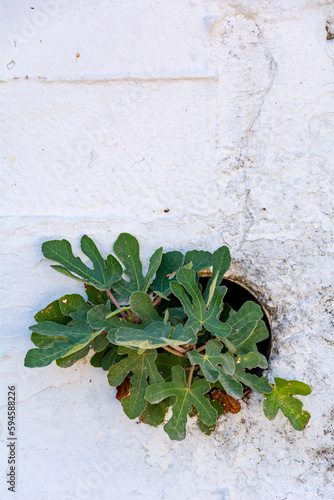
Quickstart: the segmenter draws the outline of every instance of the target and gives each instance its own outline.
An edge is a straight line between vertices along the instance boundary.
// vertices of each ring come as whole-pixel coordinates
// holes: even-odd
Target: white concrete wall
[[[155,0],[47,1],[2,1],[2,216],[2,380],[1,405],[5,405],[7,385],[18,385],[18,479],[16,495],[6,492],[6,405],[1,412],[2,435],[1,498],[40,500],[108,499],[195,500],[297,500],[332,499],[334,410],[333,405],[333,231],[334,41],[327,40],[326,24],[334,14],[332,0]],[[262,397],[254,394],[239,414],[222,416],[215,434],[206,438],[191,421],[185,442],[171,442],[165,432],[126,419],[104,373],[83,361],[66,370],[53,366],[34,370],[23,368],[24,354],[31,346],[28,328],[37,310],[65,293],[80,291],[82,287],[51,270],[39,250],[43,240],[67,237],[78,252],[80,235],[91,235],[106,255],[120,232],[132,232],[140,241],[144,260],[161,244],[166,250],[199,248],[213,250],[224,243],[230,246],[233,259],[231,275],[249,284],[270,312],[274,339],[270,376],[301,379],[313,386],[313,394],[305,399],[305,408],[313,414],[305,432],[294,432],[283,416],[269,423],[261,412]]]

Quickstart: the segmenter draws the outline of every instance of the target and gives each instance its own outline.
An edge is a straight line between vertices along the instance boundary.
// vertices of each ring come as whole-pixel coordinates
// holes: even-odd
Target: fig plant
[[[55,361],[59,367],[69,367],[92,351],[91,364],[107,371],[109,384],[120,389],[124,396],[119,396],[125,414],[131,419],[139,417],[145,423],[156,426],[164,422],[168,408],[172,408],[171,417],[163,428],[172,440],[185,439],[187,417],[197,415],[200,429],[208,435],[215,429],[217,419],[224,411],[223,406],[211,396],[218,391],[234,398],[241,398],[246,387],[264,395],[264,414],[269,420],[274,419],[280,408],[296,430],[302,430],[309,420],[310,414],[302,409],[303,404],[295,395],[307,395],[312,391],[306,383],[275,378],[275,384],[270,384],[267,378],[254,372],[254,368],[267,369],[267,358],[258,349],[258,344],[269,336],[260,305],[248,300],[236,311],[223,301],[227,288],[220,284],[232,261],[227,246],[220,247],[212,254],[206,251],[191,250],[184,255],[178,251],[164,253],[161,247],[151,257],[146,275],[143,274],[137,238],[129,234],[121,233],[113,246],[114,255],[103,258],[92,239],[84,235],[81,240],[81,250],[90,260],[93,267],[85,265],[80,258],[74,256],[69,242],[65,240],[46,241],[42,246],[43,256],[58,263],[50,267],[84,284],[86,297],[76,294],[66,295],[52,302],[35,315],[36,324],[30,327],[32,341],[36,347],[28,351],[25,358],[25,367],[44,367]],[[209,266],[212,270],[212,275],[203,289],[199,281],[199,271]]]

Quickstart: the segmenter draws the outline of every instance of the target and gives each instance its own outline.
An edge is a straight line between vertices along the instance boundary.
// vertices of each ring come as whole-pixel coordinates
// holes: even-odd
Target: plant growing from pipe
[[[78,257],[74,256],[69,242],[65,240],[46,241],[42,246],[43,256],[58,263],[50,267],[84,284],[86,297],[76,294],[66,295],[52,302],[35,315],[36,324],[30,327],[32,341],[36,347],[29,350],[25,358],[25,367],[44,367],[55,361],[59,367],[69,367],[92,351],[91,364],[108,372],[109,385],[118,387],[123,410],[130,419],[140,418],[145,423],[156,426],[164,422],[168,408],[172,407],[172,415],[163,428],[172,440],[185,439],[188,414],[197,415],[200,429],[208,435],[215,429],[217,419],[224,411],[223,406],[211,396],[215,390],[234,398],[241,398],[246,387],[264,395],[263,413],[271,421],[280,409],[296,430],[302,430],[309,420],[310,414],[302,409],[303,403],[293,396],[310,394],[310,387],[306,383],[275,378],[275,384],[270,384],[267,378],[250,372],[254,368],[266,369],[268,365],[266,357],[258,351],[258,343],[267,338],[269,333],[263,320],[261,306],[248,300],[236,311],[223,301],[227,288],[220,284],[232,261],[227,246],[220,247],[213,253],[195,250],[183,254],[178,251],[163,253],[162,247],[155,251],[150,259],[147,273],[143,274],[138,242],[134,236],[122,232],[113,246],[113,254],[104,259],[93,241],[87,235],[81,238],[81,250],[91,261],[92,267],[88,266]],[[204,289],[199,282],[199,270],[212,267],[212,275]]]

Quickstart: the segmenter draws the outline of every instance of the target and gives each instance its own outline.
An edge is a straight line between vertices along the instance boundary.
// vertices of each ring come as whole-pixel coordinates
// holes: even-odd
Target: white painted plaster
[[[308,500],[333,498],[333,443],[334,421],[333,394],[333,226],[334,40],[326,40],[326,25],[334,16],[332,0],[260,0],[137,2],[132,0],[11,2],[3,1],[1,86],[3,103],[2,230],[2,363],[1,416],[2,434],[1,497],[28,500],[157,500],[258,500]],[[171,442],[162,428],[154,429],[125,418],[104,373],[83,361],[66,370],[54,366],[34,370],[22,367],[25,353],[31,346],[28,328],[37,310],[65,293],[81,291],[81,286],[52,271],[39,250],[43,240],[66,237],[78,253],[81,235],[91,235],[106,255],[120,232],[132,232],[139,239],[144,262],[158,246],[185,251],[194,248],[213,250],[222,244],[230,245],[233,261],[229,276],[244,281],[267,307],[272,322],[273,346],[269,375],[303,380],[313,386],[313,393],[303,401],[313,416],[303,433],[295,432],[282,416],[268,423],[261,410],[262,397],[253,393],[238,415],[221,416],[216,433],[206,438],[190,420],[188,436],[184,442]],[[6,491],[6,389],[14,383],[18,388],[18,482],[15,496]]]

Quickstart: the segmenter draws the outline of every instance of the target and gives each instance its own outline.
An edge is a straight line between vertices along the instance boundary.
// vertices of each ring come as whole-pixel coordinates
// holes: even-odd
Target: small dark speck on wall
[[[167,213],[171,210],[169,209],[164,209],[164,212]]]

